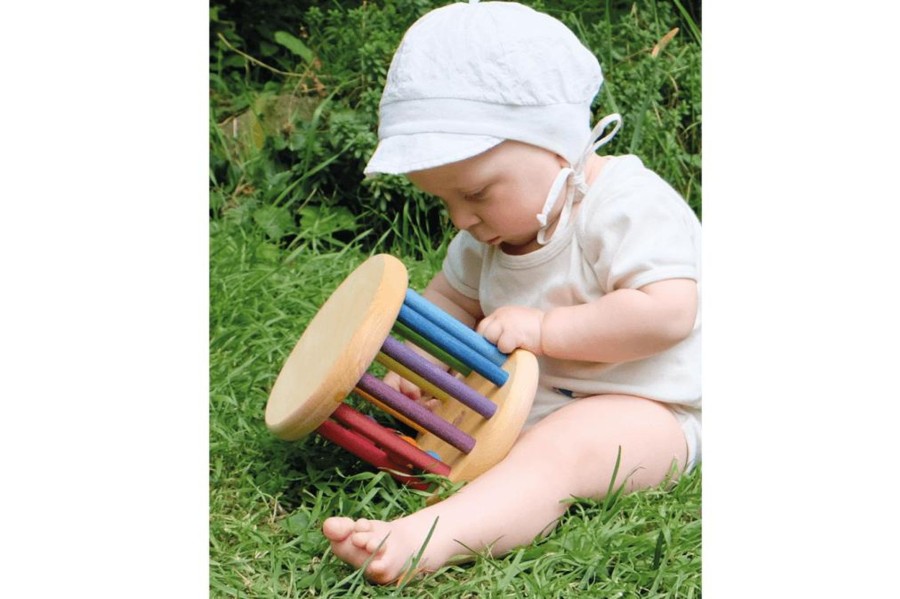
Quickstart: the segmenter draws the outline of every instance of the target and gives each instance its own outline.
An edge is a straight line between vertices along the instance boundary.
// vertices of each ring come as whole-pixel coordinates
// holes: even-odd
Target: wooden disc
[[[307,327],[283,366],[269,396],[265,413],[266,424],[272,433],[285,440],[294,440],[304,437],[321,425],[347,396],[372,363],[394,324],[404,299],[408,284],[407,269],[398,259],[386,254],[379,254],[367,260],[351,273],[332,294]]]
[[[448,478],[454,482],[472,480],[503,459],[508,453],[517,439],[528,417],[536,391],[539,371],[536,357],[532,353],[521,349],[513,352],[503,367],[510,375],[506,384],[499,388],[477,373],[470,374],[465,380],[466,384],[496,404],[499,408],[490,419],[486,419],[455,400],[444,401],[435,413],[475,439],[475,448],[467,455],[430,433],[421,433],[416,440],[423,451],[433,450],[440,455],[440,460],[450,466],[451,472]]]

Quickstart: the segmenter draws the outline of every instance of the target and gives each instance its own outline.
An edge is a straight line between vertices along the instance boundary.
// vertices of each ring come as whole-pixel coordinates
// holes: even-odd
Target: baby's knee
[[[558,469],[557,475],[568,477],[580,496],[595,496],[606,492],[615,473],[615,487],[625,483],[628,489],[651,486],[660,482],[670,473],[674,463],[683,468],[687,458],[685,436],[678,421],[667,407],[651,400],[629,396],[602,395],[580,399],[550,415],[540,422],[522,438],[542,447],[541,455],[547,466]]]

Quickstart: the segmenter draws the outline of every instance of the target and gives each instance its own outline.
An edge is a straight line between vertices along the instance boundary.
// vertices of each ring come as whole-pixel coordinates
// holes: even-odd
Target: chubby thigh
[[[601,497],[608,491],[614,471],[616,475],[614,489],[623,484],[628,491],[651,487],[661,483],[669,476],[683,471],[688,461],[688,446],[681,423],[668,406],[649,399],[627,395],[604,394],[576,399],[548,415],[524,432],[511,452],[531,456],[538,468],[548,467],[554,471],[553,477],[566,487],[566,494],[581,497]]]

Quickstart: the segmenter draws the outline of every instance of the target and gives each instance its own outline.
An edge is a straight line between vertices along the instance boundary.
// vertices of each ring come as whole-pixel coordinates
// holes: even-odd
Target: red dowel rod
[[[408,463],[422,470],[443,476],[450,476],[450,467],[402,439],[398,435],[345,404],[340,404],[332,415],[335,420],[354,431],[364,436],[379,446],[392,457],[399,460],[403,464]]]
[[[318,427],[317,432],[331,442],[342,447],[357,457],[377,467],[383,467],[389,464],[388,455],[368,439],[343,427],[332,421],[327,420]]]
[[[418,490],[426,490],[429,486],[414,476],[409,476],[412,472],[407,468],[391,460],[388,455],[363,436],[350,430],[344,428],[335,422],[327,419],[315,430],[329,441],[343,448],[357,457],[377,468],[385,470],[392,476],[400,482]]]

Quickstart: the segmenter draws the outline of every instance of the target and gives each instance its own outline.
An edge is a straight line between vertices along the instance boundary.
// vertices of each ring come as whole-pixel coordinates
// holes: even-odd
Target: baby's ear
[[[567,159],[558,154],[555,154],[556,159],[559,164],[561,168],[570,167],[572,166]]]

